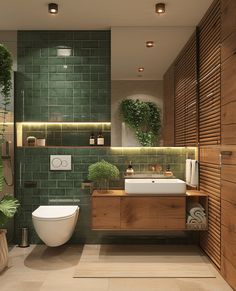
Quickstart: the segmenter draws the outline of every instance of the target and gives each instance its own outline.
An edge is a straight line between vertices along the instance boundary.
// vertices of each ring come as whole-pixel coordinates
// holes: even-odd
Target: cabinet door
[[[119,229],[120,227],[120,197],[93,197],[92,200],[92,229]]]
[[[185,197],[158,197],[122,197],[121,202],[121,229],[142,229],[171,230],[185,229]]]

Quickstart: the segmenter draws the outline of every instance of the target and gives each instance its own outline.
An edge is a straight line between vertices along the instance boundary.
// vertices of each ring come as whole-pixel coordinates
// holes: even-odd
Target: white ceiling
[[[120,28],[112,28],[111,39],[111,76],[112,80],[161,80],[166,70],[174,60],[187,41],[194,31],[194,27],[154,27],[136,28],[132,27]],[[153,40],[156,45],[152,48],[146,48],[146,41]],[[138,67],[144,67],[144,73],[138,73]]]
[[[146,69],[142,75],[142,80],[149,80],[162,79],[163,74],[182,48],[198,23],[213,0],[113,0],[51,0],[59,4],[59,13],[56,15],[50,15],[47,11],[47,6],[50,1],[42,0],[0,0],[0,30],[61,30],[108,29],[112,28],[112,79],[116,80],[120,79],[131,80],[140,79],[137,75],[137,67],[142,66]],[[155,5],[158,1],[166,3],[166,14],[158,16],[155,12]],[[151,49],[146,49],[145,44],[146,40],[154,40],[156,45]]]
[[[50,0],[0,0],[0,29],[3,30],[50,29],[62,29],[66,30],[71,29],[106,29],[112,26],[195,26],[199,21],[210,4],[212,0],[130,0],[51,0],[59,4],[59,13],[56,15],[50,15],[47,11],[47,6]],[[154,7],[157,2],[166,2],[166,14],[161,16],[156,15]]]

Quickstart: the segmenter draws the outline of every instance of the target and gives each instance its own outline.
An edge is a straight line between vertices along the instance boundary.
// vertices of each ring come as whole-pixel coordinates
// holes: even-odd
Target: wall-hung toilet
[[[36,232],[42,241],[48,246],[53,247],[59,246],[67,242],[71,237],[74,231],[77,221],[79,213],[79,206],[52,206],[39,206],[32,214],[32,218],[34,227]]]

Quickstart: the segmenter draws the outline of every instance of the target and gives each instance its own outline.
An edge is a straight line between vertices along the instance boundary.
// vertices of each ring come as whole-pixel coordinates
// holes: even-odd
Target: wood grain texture
[[[231,1],[225,0],[221,0],[222,2],[222,9],[221,18],[222,22],[221,31],[222,29],[221,38],[222,40],[226,39],[230,34],[236,30],[236,17],[235,19],[236,4],[235,0],[229,0]]]
[[[163,92],[164,96],[163,113],[163,138],[164,146],[174,146],[174,131],[175,127],[174,120],[174,93],[175,95],[174,88],[174,66],[171,66],[165,74],[163,78],[163,85],[164,83]]]
[[[221,272],[221,273],[223,277],[230,285],[235,291],[236,289],[236,268],[231,264],[229,260],[223,256],[222,255]]]
[[[222,225],[223,225],[229,229],[234,232],[236,232],[236,222],[235,218],[236,210],[236,204],[233,204],[227,201],[222,199],[221,208],[222,206],[222,220],[221,218]]]
[[[122,197],[121,208],[121,229],[168,229],[172,230],[177,229],[185,229],[185,197],[151,197],[147,198],[143,197]]]
[[[119,229],[120,227],[120,197],[93,197],[92,200],[92,229]]]
[[[196,34],[194,33],[178,56],[175,62],[175,68],[174,72],[175,78],[175,143],[176,146],[196,146],[198,139],[198,125],[197,88],[197,73],[196,42]]]
[[[221,47],[221,61],[223,65],[226,60],[234,55],[235,55],[236,49],[236,29],[222,42]]]
[[[232,231],[230,228],[223,226],[222,227],[222,255],[229,260],[234,267],[235,269],[236,267],[236,232]]]
[[[208,255],[216,265],[220,268],[221,256],[221,188],[220,181],[221,177],[220,170],[220,146],[210,146],[206,147],[200,147],[199,153],[200,157],[200,190],[208,194],[208,231],[200,234],[200,244],[202,248]]]
[[[221,176],[222,180],[223,180],[236,183],[236,165],[222,165],[221,174]]]
[[[229,181],[221,180],[221,197],[222,199],[227,201],[233,204],[236,204],[236,184]]]
[[[220,82],[221,84],[220,73],[221,52],[220,49],[220,28],[221,24],[220,7],[220,1],[216,0],[211,6],[199,26],[199,141],[200,145],[216,145],[221,143],[221,122],[220,118],[221,107],[220,103],[221,101]]]
[[[221,77],[221,81],[222,101],[222,105],[225,105],[229,103],[234,102],[236,101],[235,92],[236,94],[236,87],[235,83],[236,79],[235,72],[236,74],[236,56],[235,54],[228,58],[227,61],[222,64]]]

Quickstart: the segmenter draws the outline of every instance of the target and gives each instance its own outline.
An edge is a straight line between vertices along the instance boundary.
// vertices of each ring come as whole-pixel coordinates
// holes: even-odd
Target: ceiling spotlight
[[[157,14],[161,14],[165,13],[165,3],[157,3],[155,7],[156,7],[156,12]]]
[[[146,41],[146,47],[149,48],[154,47],[154,41]]]
[[[138,72],[144,72],[144,68],[143,67],[139,67],[138,70]]]
[[[51,14],[57,14],[58,12],[58,4],[54,3],[49,3],[48,6],[48,12]]]

